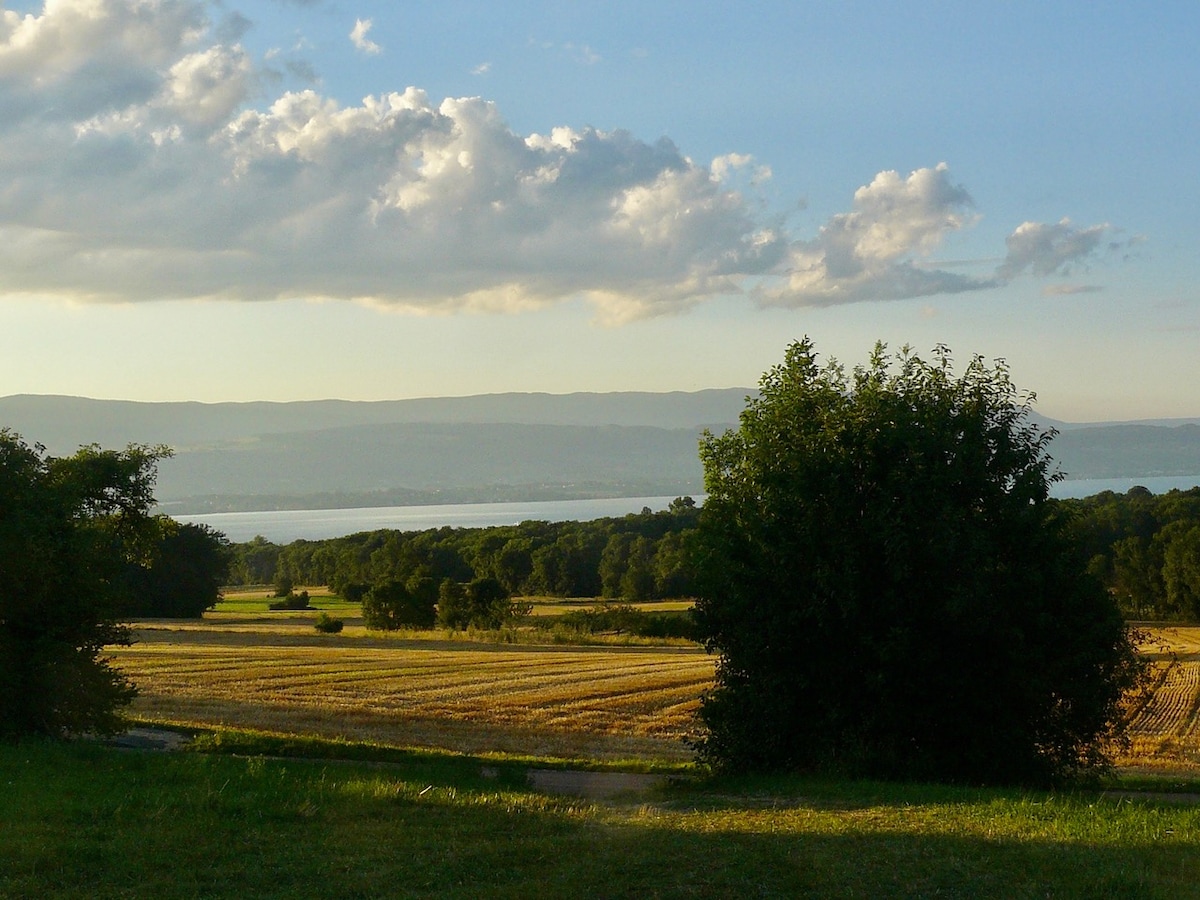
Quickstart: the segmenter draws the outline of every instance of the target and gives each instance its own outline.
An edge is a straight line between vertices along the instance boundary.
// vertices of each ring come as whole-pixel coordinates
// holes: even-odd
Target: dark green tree
[[[1162,579],[1164,586],[1166,608],[1173,614],[1189,617],[1193,620],[1200,619],[1200,524],[1191,525],[1181,521],[1167,526],[1156,538],[1163,547]]]
[[[439,588],[436,616],[438,624],[447,628],[463,630],[467,629],[471,623],[471,606],[467,598],[465,585],[448,578],[442,581]]]
[[[126,451],[104,451],[92,445],[65,459],[46,456],[42,447],[30,447],[10,431],[0,429],[0,620],[0,737],[11,738],[29,734],[58,735],[87,732],[110,733],[122,727],[118,711],[135,696],[135,688],[103,658],[107,645],[128,643],[129,631],[117,621],[127,597],[128,564],[148,561],[162,524],[149,515],[157,461],[167,455],[165,448],[130,446]]]
[[[162,535],[146,565],[132,564],[129,570],[130,596],[125,612],[132,616],[197,618],[216,605],[229,575],[232,557],[226,536],[204,525],[163,521]]]
[[[1104,768],[1109,740],[1120,728],[1120,701],[1142,671],[1129,633],[1112,599],[1086,572],[1047,493],[1056,474],[1046,448],[1052,436],[1028,422],[1031,398],[1018,394],[1002,361],[991,369],[978,357],[954,378],[949,353],[940,347],[929,363],[907,350],[893,357],[879,344],[867,365],[848,375],[835,361],[821,366],[808,339],[789,346],[784,363],[762,377],[760,396],[749,401],[738,430],[702,439],[707,495],[697,535],[698,623],[709,649],[720,653],[716,685],[703,701],[701,717],[708,731],[697,747],[702,758],[723,769],[825,770],[858,775],[987,783],[1048,783]]]
[[[264,584],[273,583],[280,554],[281,548],[260,535],[250,541],[234,545],[231,566],[231,583],[242,584]]]
[[[470,609],[470,624],[480,628],[498,628],[512,618],[515,612],[514,605],[506,588],[497,578],[491,577],[475,578],[465,586],[465,590],[467,602]]]
[[[616,598],[621,596],[621,581],[625,574],[629,560],[630,548],[635,536],[624,532],[610,534],[599,561],[598,572],[601,585],[601,595],[606,598]]]
[[[655,551],[655,543],[646,537],[638,536],[630,540],[626,561],[625,570],[619,581],[620,597],[630,600],[649,600],[655,596],[655,576],[653,566]]]
[[[436,593],[432,599],[426,590],[415,595],[402,581],[388,581],[376,585],[366,592],[362,601],[362,616],[367,627],[380,630],[394,630],[405,627],[428,627],[434,625]]]
[[[659,541],[655,549],[653,564],[654,588],[655,596],[662,598],[675,598],[691,596],[693,592],[692,583],[691,555],[689,547],[692,532],[669,532]]]

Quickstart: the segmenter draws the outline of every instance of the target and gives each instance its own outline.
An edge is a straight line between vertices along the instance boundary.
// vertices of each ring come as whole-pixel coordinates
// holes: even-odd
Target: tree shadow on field
[[[456,766],[418,765],[399,773],[311,763],[159,754],[123,754],[101,748],[48,753],[30,763],[0,749],[10,802],[0,809],[0,895],[8,897],[261,897],[598,898],[770,897],[1173,898],[1197,896],[1200,862],[1194,835],[1164,833],[1113,842],[986,836],[986,823],[967,836],[930,835],[895,823],[901,797],[872,807],[861,796],[848,798],[856,814],[831,813],[835,792],[808,802],[784,793],[774,811],[699,791],[668,793],[662,805],[617,807],[543,796],[511,784],[500,785]],[[872,820],[872,812],[890,818],[891,825]]]

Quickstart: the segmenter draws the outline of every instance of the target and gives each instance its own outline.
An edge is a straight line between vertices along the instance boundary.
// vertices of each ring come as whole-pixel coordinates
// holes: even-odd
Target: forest
[[[692,589],[687,543],[701,510],[690,496],[675,499],[667,510],[579,522],[526,521],[518,525],[483,528],[444,528],[413,532],[383,530],[318,541],[300,540],[281,546],[260,538],[231,546],[230,583],[234,585],[288,582],[299,585],[327,585],[343,597],[383,583],[463,583],[494,578],[510,596],[602,597],[641,600],[690,596]]]
[[[1157,495],[1142,487],[1134,487],[1122,495],[1109,491],[1078,500],[1060,501],[1069,517],[1089,572],[1098,578],[1115,597],[1127,618],[1138,620],[1200,620],[1200,487]]]
[[[597,597],[633,601],[691,596],[694,576],[688,549],[701,509],[690,497],[680,497],[667,510],[580,522],[527,521],[518,525],[486,528],[444,528],[414,532],[383,530],[318,541],[299,540],[282,546],[262,538],[231,545],[230,585],[288,583],[329,586],[338,594],[354,593],[385,582],[413,583],[425,579],[465,583],[484,578],[497,580],[511,596]],[[1123,494],[1105,492],[1083,499],[1053,500],[1060,514],[1068,520],[1089,571],[1113,594],[1126,616],[1132,619],[1165,621],[1200,618],[1200,487],[1157,495],[1140,486]]]

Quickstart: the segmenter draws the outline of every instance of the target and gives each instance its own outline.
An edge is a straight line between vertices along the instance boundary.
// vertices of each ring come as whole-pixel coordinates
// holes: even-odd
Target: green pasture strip
[[[27,742],[0,746],[0,895],[7,898],[350,897],[524,898],[633,897],[762,897],[1183,898],[1200,896],[1200,807],[1107,799],[1093,793],[1048,793],[764,778],[668,788],[631,803],[600,803],[539,794],[516,780],[459,759],[414,756],[393,766],[116,750],[99,744]]]
[[[273,611],[269,609],[269,604],[279,599],[266,592],[257,592],[253,595],[240,594],[231,596],[227,595],[218,601],[212,612],[217,613],[251,613],[276,614],[288,611]],[[356,616],[361,615],[361,603],[348,601],[329,593],[310,593],[309,606],[311,611],[324,611]]]

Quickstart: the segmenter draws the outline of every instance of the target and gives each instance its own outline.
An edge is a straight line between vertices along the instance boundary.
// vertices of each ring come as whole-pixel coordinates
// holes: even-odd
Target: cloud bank
[[[946,236],[974,222],[971,198],[942,165],[901,175],[884,171],[855,193],[851,211],[833,216],[811,240],[789,234],[763,211],[754,187],[770,177],[770,169],[734,152],[699,165],[668,140],[646,143],[623,131],[557,128],[547,135],[514,133],[495,105],[477,97],[433,101],[416,87],[367,97],[347,107],[312,90],[286,93],[265,104],[252,103],[271,83],[236,40],[246,21],[236,16],[215,27],[197,0],[50,0],[38,15],[0,11],[0,293],[117,301],[216,297],[249,300],[302,297],[358,300],[411,311],[531,309],[582,295],[612,321],[676,312],[715,295],[749,294],[763,304],[806,307],[988,289],[1025,275],[1065,275],[1098,250],[1109,227],[1024,222],[1008,238],[1007,255],[991,276],[973,277],[942,270],[927,262]],[[361,19],[350,36],[361,52],[378,52]]]

